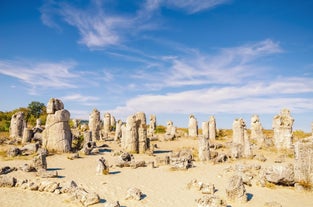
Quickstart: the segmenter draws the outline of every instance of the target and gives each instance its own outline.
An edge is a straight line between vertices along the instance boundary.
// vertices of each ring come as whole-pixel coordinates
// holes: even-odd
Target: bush
[[[161,125],[158,125],[155,130],[156,135],[157,134],[161,134],[166,132],[166,127]]]

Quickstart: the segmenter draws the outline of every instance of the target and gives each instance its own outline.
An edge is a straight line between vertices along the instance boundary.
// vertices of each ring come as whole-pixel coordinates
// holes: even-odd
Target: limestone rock
[[[232,201],[235,201],[246,202],[247,200],[246,190],[244,185],[242,177],[238,175],[233,175],[228,181],[226,188],[226,190],[227,198]]]
[[[210,159],[210,152],[208,138],[203,137],[205,136],[200,136],[199,139],[199,149],[198,154],[200,162],[201,161],[209,161]]]
[[[274,132],[274,143],[276,148],[279,149],[291,149],[292,147],[292,143],[293,139],[292,130],[294,119],[291,117],[290,112],[288,109],[283,109],[278,115],[274,116],[272,125]]]
[[[197,207],[226,207],[227,205],[225,201],[217,196],[213,195],[208,195],[204,196],[202,198],[196,199]]]
[[[127,194],[125,198],[126,200],[130,199],[137,200],[137,201],[141,200],[143,194],[142,193],[140,189],[135,187],[132,187],[127,190]]]
[[[285,185],[287,186],[292,185],[295,183],[294,170],[294,166],[291,164],[287,164],[289,165],[274,165],[271,167],[265,169],[265,179],[269,182],[280,185]]]
[[[198,124],[196,119],[194,115],[190,115],[189,117],[188,130],[188,135],[192,137],[197,137],[198,135]]]
[[[168,121],[167,124],[167,126],[164,139],[165,141],[172,140],[176,137],[176,128],[177,127],[173,126],[173,122],[172,121]]]
[[[97,109],[93,109],[92,113],[89,116],[89,130],[91,131],[92,139],[93,141],[100,140],[101,121],[100,117],[100,113]]]
[[[26,127],[26,123],[24,119],[25,117],[23,112],[16,112],[16,113],[12,115],[10,125],[9,131],[10,135],[10,138],[17,138],[22,139],[23,135],[24,128]]]
[[[71,130],[69,125],[70,115],[69,111],[65,110],[62,101],[57,99],[51,98],[48,103],[47,106],[47,111],[48,115],[47,117],[45,129],[43,132],[43,146],[47,149],[52,151],[61,152],[68,152],[71,150],[72,138]]]
[[[313,139],[307,139],[309,140],[305,140],[296,142],[295,147],[295,156],[294,165],[295,181],[298,182],[304,182],[313,183]]]
[[[217,129],[216,128],[216,120],[214,116],[210,116],[209,121],[209,140],[213,141],[216,140]]]
[[[251,118],[251,139],[256,141],[258,146],[262,146],[264,143],[264,137],[265,139],[263,132],[263,128],[258,115],[253,115]]]
[[[14,177],[9,176],[5,175],[1,176],[0,177],[0,187],[14,187],[17,182],[17,179]]]
[[[98,161],[97,167],[96,170],[96,174],[99,175],[105,175],[109,174],[109,168],[108,164],[107,164],[105,159],[102,156]]]

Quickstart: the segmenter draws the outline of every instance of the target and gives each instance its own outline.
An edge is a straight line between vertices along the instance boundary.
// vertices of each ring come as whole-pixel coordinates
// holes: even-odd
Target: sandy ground
[[[111,167],[109,175],[96,175],[97,160],[102,156],[108,161],[109,165],[114,165],[114,161],[118,157],[114,157],[110,151],[119,148],[114,142],[106,142],[109,147],[101,149],[99,155],[82,156],[82,158],[71,160],[67,158],[68,154],[51,155],[47,157],[48,171],[58,170],[59,178],[50,178],[59,182],[67,182],[73,180],[79,185],[83,186],[86,190],[98,193],[101,199],[99,203],[92,206],[103,206],[108,201],[119,201],[122,207],[188,207],[197,206],[195,200],[203,196],[200,191],[193,189],[188,189],[187,185],[192,179],[196,179],[205,183],[213,183],[218,191],[214,194],[226,199],[225,187],[227,182],[227,178],[233,173],[226,173],[223,169],[240,163],[249,164],[255,163],[264,166],[268,166],[274,164],[274,158],[278,156],[277,152],[264,151],[263,153],[268,160],[264,163],[256,160],[244,160],[232,161],[227,163],[217,164],[210,162],[203,163],[197,161],[193,164],[196,166],[185,171],[171,171],[169,166],[161,166],[154,168],[150,166],[135,169]],[[306,207],[313,207],[313,192],[297,191],[292,187],[287,187],[277,186],[274,188],[263,187],[257,186],[254,181],[252,187],[246,186],[246,190],[250,200],[244,204],[227,201],[229,207],[262,207],[265,202],[275,201],[279,203],[284,207],[293,207],[297,206]],[[52,206],[81,206],[80,204],[69,200],[65,194],[58,195],[51,193],[33,191],[16,188],[0,188],[0,206],[6,207],[15,206],[31,207]],[[189,138],[181,138],[178,140],[167,142],[156,142],[159,148],[155,156],[163,156],[167,155],[169,150],[181,149],[188,147],[193,147],[197,150],[198,140]],[[125,200],[126,192],[129,187],[136,187],[142,190],[144,195],[140,201],[130,200]],[[0,167],[8,166],[17,167],[25,163],[29,163],[31,160],[19,159],[5,161],[1,159],[0,163]],[[19,178],[23,178],[36,179],[35,174],[23,172],[18,170],[10,173],[9,175]],[[135,155],[136,160],[153,161],[155,157],[147,155]],[[287,160],[287,162],[292,162],[292,159]]]

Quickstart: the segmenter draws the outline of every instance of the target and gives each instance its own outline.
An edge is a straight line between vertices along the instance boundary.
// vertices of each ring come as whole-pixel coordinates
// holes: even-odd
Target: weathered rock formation
[[[207,195],[205,196],[201,197],[203,198],[196,199],[197,207],[226,207],[227,205],[226,201],[225,201],[217,196],[213,195]]]
[[[251,139],[256,141],[258,146],[262,146],[264,142],[264,139],[263,128],[258,115],[253,115],[251,118],[251,133],[250,137]]]
[[[108,138],[108,136],[111,130],[111,114],[107,112],[104,114],[103,125],[103,137],[104,139]]]
[[[188,131],[188,135],[192,137],[197,137],[198,135],[198,124],[196,119],[194,115],[190,115],[189,118]]]
[[[193,167],[193,158],[191,150],[181,150],[181,151],[174,153],[176,152],[172,152],[170,158],[170,164],[172,169],[183,170],[185,170],[189,168]]]
[[[209,121],[209,140],[214,140],[212,141],[216,140],[216,130],[217,132],[216,125],[216,120],[214,116],[210,116]]]
[[[202,134],[203,138],[209,139],[209,122],[202,122]]]
[[[295,120],[291,117],[290,112],[288,109],[283,109],[278,115],[274,116],[272,125],[274,132],[274,143],[276,148],[279,149],[291,149],[292,147],[292,143],[293,137],[292,132],[292,128],[294,121]]]
[[[46,121],[45,129],[43,132],[43,146],[50,151],[63,152],[68,152],[71,150],[72,136],[69,124],[70,116],[69,111],[65,110],[63,103],[60,99],[51,98],[47,105],[47,111],[48,115]]]
[[[144,112],[137,112],[135,116],[136,116],[136,127],[138,138],[138,152],[141,153],[145,153],[148,148],[147,131],[146,120],[146,116]]]
[[[233,123],[233,139],[231,149],[231,153],[233,158],[239,158],[243,157],[250,158],[252,157],[252,153],[250,144],[249,137],[246,127],[245,121],[241,118],[239,119],[235,119]]]
[[[91,131],[92,139],[93,141],[100,140],[100,136],[101,124],[100,112],[96,109],[93,109],[92,113],[89,116],[89,130]]]
[[[150,114],[150,121],[149,125],[148,132],[147,132],[149,137],[153,137],[154,136],[154,132],[156,129],[156,117],[153,113],[151,116]]]
[[[126,200],[130,199],[137,200],[137,201],[141,200],[142,196],[143,195],[141,190],[140,189],[135,187],[132,187],[127,190],[127,194],[125,198]]]
[[[122,127],[123,123],[122,120],[118,120],[116,124],[115,134],[114,139],[114,141],[118,142],[121,141],[122,135]]]
[[[174,126],[172,121],[168,121],[167,124],[167,126],[164,138],[165,141],[172,140],[176,137],[176,127]]]
[[[204,136],[200,136],[199,139],[199,149],[198,154],[200,162],[201,161],[209,161],[210,157],[210,153],[209,144],[208,138]]]
[[[96,169],[96,174],[99,175],[105,175],[109,174],[109,167],[106,162],[106,161],[102,156],[98,161],[98,163]]]
[[[305,140],[299,141],[295,143],[295,158],[294,167],[295,181],[298,182],[310,183],[313,184],[313,137]]]
[[[238,201],[243,202],[243,203],[247,201],[246,189],[245,188],[242,177],[238,175],[233,175],[233,176],[229,178],[226,188],[226,194],[228,199],[232,201]]]
[[[136,126],[136,117],[135,115],[131,115],[127,117],[126,123],[127,124],[122,126],[122,138],[121,145],[122,149],[126,151],[126,152],[137,153],[138,153],[139,149],[138,148],[138,138]]]
[[[12,115],[10,125],[9,131],[10,135],[10,138],[17,138],[22,139],[23,135],[23,131],[26,126],[26,123],[24,119],[24,113],[22,112],[16,112],[16,113]]]

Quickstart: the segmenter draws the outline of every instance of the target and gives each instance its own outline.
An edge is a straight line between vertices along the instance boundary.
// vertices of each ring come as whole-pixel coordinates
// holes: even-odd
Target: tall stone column
[[[291,149],[292,147],[293,136],[292,133],[292,129],[294,121],[290,114],[290,110],[286,109],[282,109],[280,113],[273,118],[273,122],[272,126],[274,131],[274,143],[276,148],[279,149]]]
[[[216,127],[216,120],[214,116],[210,116],[209,121],[209,140],[213,140],[212,141],[216,140],[216,130],[217,132]]]
[[[189,118],[188,131],[188,135],[192,137],[197,137],[198,135],[198,124],[196,119],[194,115],[190,115]]]

